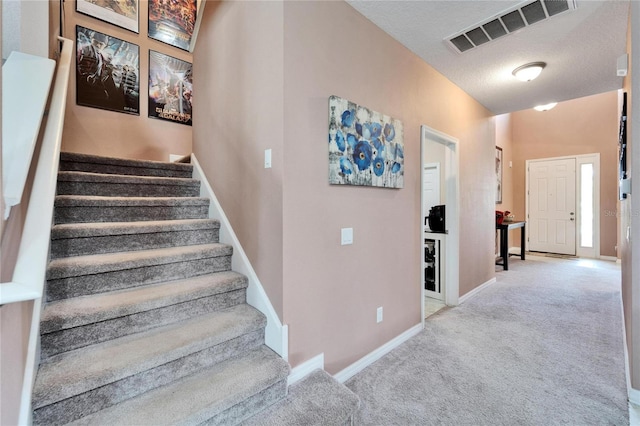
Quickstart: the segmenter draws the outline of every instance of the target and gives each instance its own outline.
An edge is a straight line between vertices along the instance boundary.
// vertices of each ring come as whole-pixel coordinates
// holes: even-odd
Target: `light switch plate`
[[[272,166],[272,149],[266,149],[265,152],[264,167],[267,168],[271,168]]]
[[[341,244],[344,245],[348,245],[353,244],[353,228],[342,228],[341,231]]]

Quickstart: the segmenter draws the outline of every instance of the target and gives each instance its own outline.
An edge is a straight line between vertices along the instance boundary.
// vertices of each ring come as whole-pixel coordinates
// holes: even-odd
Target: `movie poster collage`
[[[138,45],[92,29],[76,25],[76,82],[77,104],[112,111],[136,115],[140,115],[140,50]],[[192,64],[160,52],[149,50],[148,117],[192,126]],[[189,51],[196,20],[197,0],[148,0],[148,36],[176,48]],[[139,0],[76,0],[76,11],[139,34]]]

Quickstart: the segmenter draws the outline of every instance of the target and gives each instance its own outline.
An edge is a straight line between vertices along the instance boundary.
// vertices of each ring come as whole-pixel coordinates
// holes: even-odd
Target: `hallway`
[[[620,269],[615,263],[583,259],[569,260],[531,256],[525,261],[514,262],[511,270],[497,273],[497,282],[459,306],[442,311],[426,320],[424,331],[355,376],[345,384],[361,398],[361,408],[356,424],[369,425],[415,424],[475,425],[608,424],[623,425],[629,423],[620,298]]]

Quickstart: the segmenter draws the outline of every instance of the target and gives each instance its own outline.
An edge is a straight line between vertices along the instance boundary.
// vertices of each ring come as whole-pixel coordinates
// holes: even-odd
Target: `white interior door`
[[[529,214],[527,224],[529,231],[528,250],[572,255],[576,255],[576,162],[575,158],[533,161],[529,163],[529,186],[528,190],[529,200]]]

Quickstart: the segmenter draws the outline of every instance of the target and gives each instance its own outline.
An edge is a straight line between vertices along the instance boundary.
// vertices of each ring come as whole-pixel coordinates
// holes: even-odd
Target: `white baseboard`
[[[267,317],[267,324],[265,328],[265,344],[273,350],[284,359],[288,361],[288,326],[282,324],[244,250],[231,226],[229,221],[206,177],[195,155],[191,153],[191,162],[193,166],[193,178],[201,180],[201,196],[210,199],[209,217],[220,221],[220,241],[233,246],[232,266],[233,270],[248,277],[247,298],[247,303],[259,310]]]
[[[290,386],[295,383],[299,381],[315,370],[320,369],[324,370],[324,353],[322,353],[308,360],[292,369],[288,377],[288,385]]]
[[[459,303],[461,304],[465,302],[478,293],[486,288],[490,285],[496,282],[496,278],[494,277],[477,287],[472,290],[459,298]]]
[[[640,390],[639,390],[632,388],[628,388],[628,396],[629,402],[630,402],[637,406],[640,406]]]
[[[624,319],[624,311],[623,304],[622,295],[620,295],[620,302],[622,321],[622,326],[623,348],[625,364],[625,375],[627,387],[628,397],[629,402],[634,404],[640,407],[640,390],[634,389],[631,384],[630,369],[630,362],[629,357],[627,337],[626,330],[626,325]]]
[[[598,259],[607,261],[616,262],[618,261],[617,257],[613,256],[606,256],[600,255],[598,258]]]
[[[412,327],[393,339],[371,352],[359,360],[334,375],[334,378],[342,384],[359,372],[409,339],[423,330],[423,324],[421,323]]]

